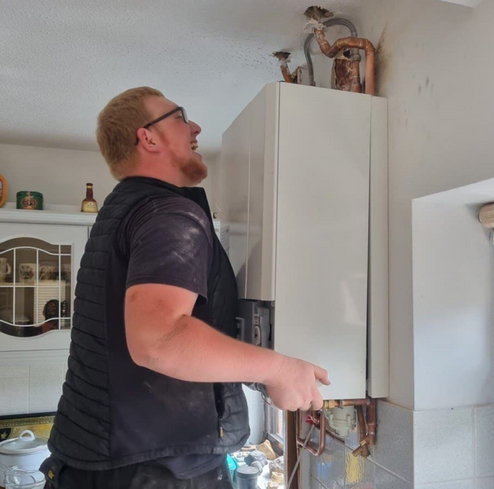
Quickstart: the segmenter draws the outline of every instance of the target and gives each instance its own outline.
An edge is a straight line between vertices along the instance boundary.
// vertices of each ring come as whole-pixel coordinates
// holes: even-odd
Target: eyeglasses
[[[183,121],[188,124],[189,124],[189,120],[186,112],[184,108],[182,107],[178,107],[173,110],[169,112],[150,122],[143,126],[144,129],[148,129],[151,126],[178,112],[180,111],[182,116]],[[139,139],[140,138],[136,137],[135,145],[139,144]]]

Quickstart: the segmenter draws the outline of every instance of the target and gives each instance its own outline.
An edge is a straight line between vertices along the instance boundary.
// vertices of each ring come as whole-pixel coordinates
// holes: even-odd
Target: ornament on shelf
[[[1,207],[5,204],[7,197],[7,183],[4,177],[0,174],[0,207]]]
[[[98,206],[97,202],[93,197],[93,184],[91,183],[87,183],[86,186],[86,197],[82,202],[81,208],[81,212],[92,213],[97,213],[98,211]]]
[[[33,191],[18,191],[17,194],[17,209],[32,210],[43,210],[43,194],[39,192]]]

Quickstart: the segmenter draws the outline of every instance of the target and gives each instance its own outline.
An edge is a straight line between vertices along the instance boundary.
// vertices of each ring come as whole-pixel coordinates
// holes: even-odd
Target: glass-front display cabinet
[[[69,349],[76,276],[90,229],[95,217],[88,215],[39,211],[7,210],[0,209],[0,351],[48,350]]]
[[[66,244],[49,243],[39,239],[30,237],[20,237],[3,241],[0,245],[0,331],[6,335],[21,337],[30,337],[39,335],[52,330],[70,329],[71,323],[69,303],[72,296],[71,283],[73,246]]]

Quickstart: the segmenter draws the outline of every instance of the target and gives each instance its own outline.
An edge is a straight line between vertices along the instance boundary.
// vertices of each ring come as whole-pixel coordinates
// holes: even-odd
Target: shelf
[[[9,283],[4,283],[0,282],[0,288],[53,288],[66,287],[68,283],[67,281],[41,281],[37,284],[33,283],[34,284],[28,283],[15,283],[17,284]]]
[[[16,203],[6,203],[0,210],[0,222],[5,222],[38,224],[56,224],[92,226],[96,219],[97,214],[85,213],[80,212],[79,206],[55,205],[45,204],[45,209],[40,211],[34,211],[22,209],[16,209]]]

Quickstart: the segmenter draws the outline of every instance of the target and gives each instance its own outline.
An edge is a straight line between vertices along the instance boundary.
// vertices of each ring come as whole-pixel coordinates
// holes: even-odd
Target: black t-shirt
[[[177,197],[157,198],[139,207],[128,215],[121,227],[117,236],[117,248],[122,255],[129,257],[129,262],[126,288],[141,284],[163,284],[181,287],[198,294],[199,300],[207,301],[207,281],[213,254],[213,237],[210,223],[205,213],[201,207],[187,198]],[[162,458],[155,461],[167,467],[177,478],[187,479],[201,475],[219,466],[224,459],[225,455],[197,455],[191,456]],[[166,412],[163,420],[166,422]]]

